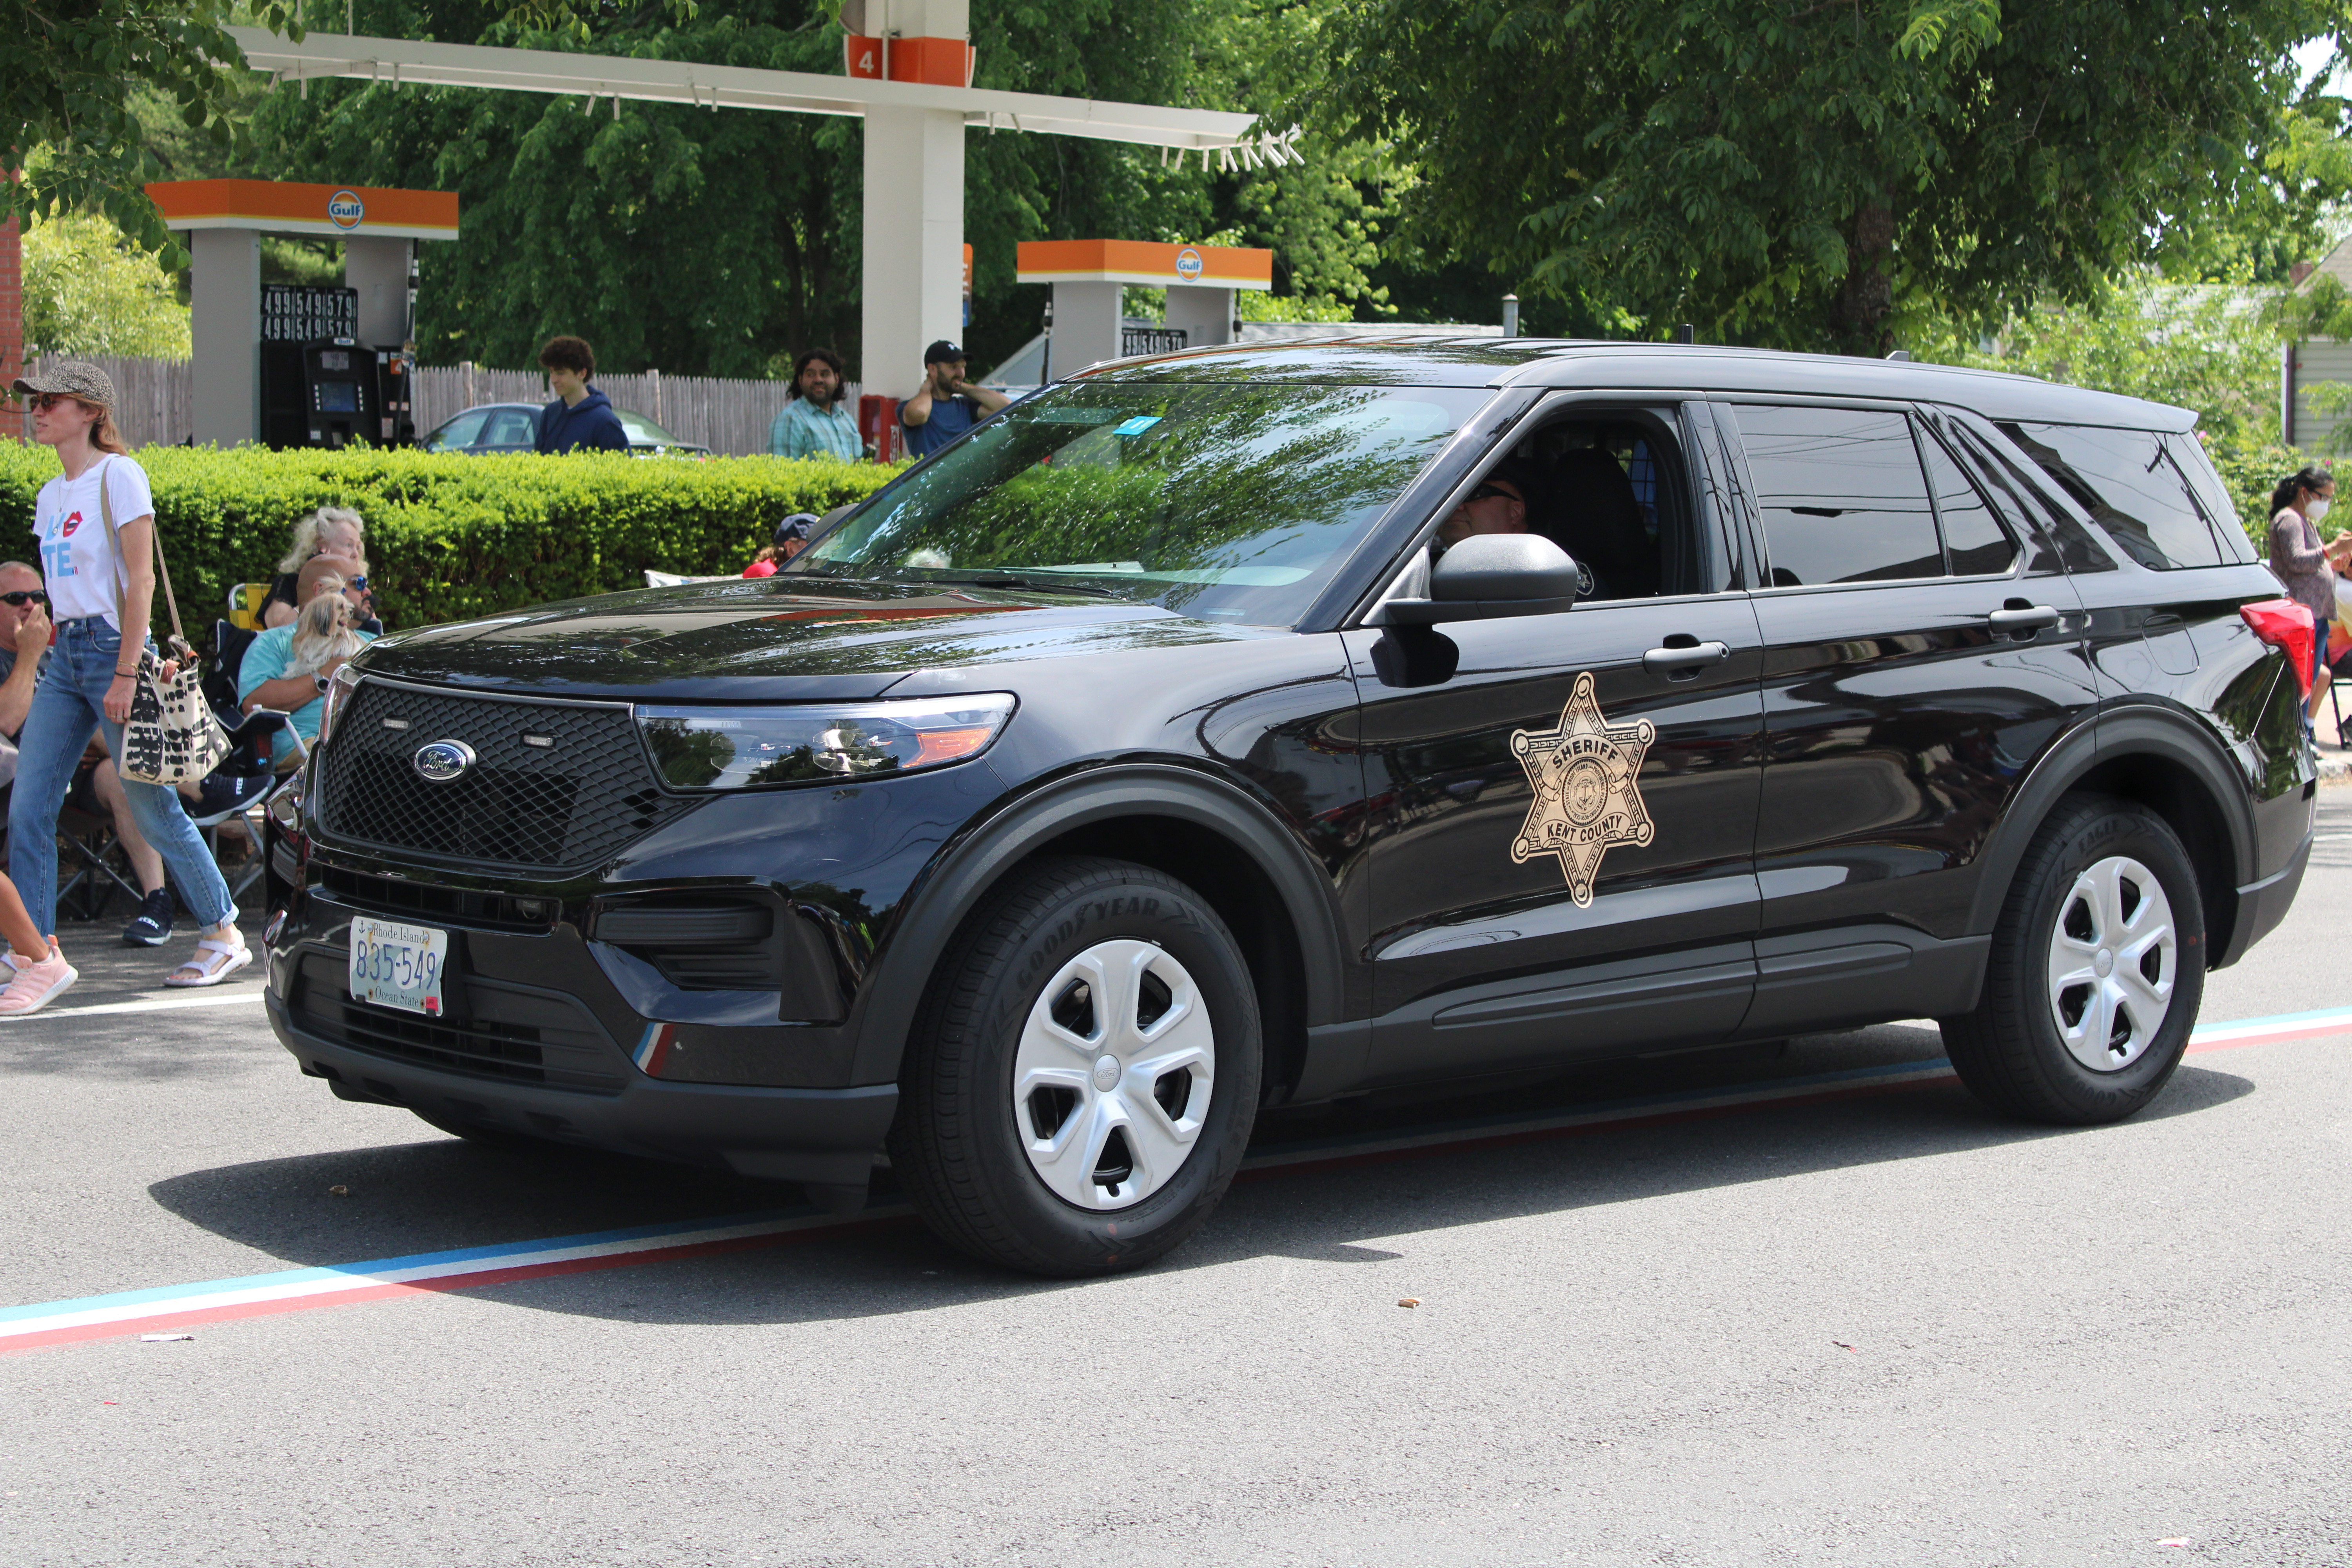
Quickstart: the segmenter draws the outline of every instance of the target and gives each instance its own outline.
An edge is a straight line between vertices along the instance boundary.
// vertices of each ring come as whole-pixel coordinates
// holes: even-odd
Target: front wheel
[[[2087,1125],[2117,1121],[2138,1110],[2160,1090],[2180,1061],[2200,1007],[2207,959],[2202,908],[2195,868],[2168,823],[2143,806],[2105,796],[2069,796],[2041,827],[2021,862],[1994,932],[1983,994],[1973,1014],[1941,1021],[1949,1058],[1967,1087],[1998,1110],[2048,1123]]]
[[[1045,1275],[1083,1276],[1132,1268],[1163,1256],[1202,1225],[1234,1177],[1253,1126],[1262,1063],[1258,1009],[1248,966],[1222,919],[1196,891],[1157,870],[1113,859],[1060,858],[1036,862],[992,896],[966,924],[936,972],[909,1041],[900,1110],[889,1141],[893,1164],[924,1219],[948,1242],[984,1260]]]

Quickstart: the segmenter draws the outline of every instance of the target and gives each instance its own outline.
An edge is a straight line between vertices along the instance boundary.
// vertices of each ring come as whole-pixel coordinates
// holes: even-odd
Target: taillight
[[[2301,692],[2307,700],[2315,679],[2315,619],[2306,607],[2289,598],[2277,598],[2242,605],[2240,616],[2261,640],[2284,651],[2294,671]]]

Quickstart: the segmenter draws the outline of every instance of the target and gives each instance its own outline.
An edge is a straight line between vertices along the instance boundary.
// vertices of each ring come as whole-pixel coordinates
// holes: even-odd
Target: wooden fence
[[[97,364],[110,375],[117,391],[116,425],[131,447],[186,441],[192,432],[194,386],[192,362],[115,356],[89,356],[88,362]],[[42,356],[33,358],[26,374],[37,375],[67,356]],[[28,443],[32,437],[30,407],[21,409],[21,437]]]
[[[725,456],[765,453],[769,425],[784,404],[787,384],[782,381],[670,376],[651,370],[638,374],[598,375],[596,383],[615,405],[642,414],[686,442],[700,445]],[[192,362],[94,355],[90,361],[108,372],[118,391],[118,426],[131,447],[185,442],[192,433],[194,382]],[[421,367],[417,373],[415,422],[420,437],[465,407],[484,402],[545,402],[551,396],[541,373],[489,369],[467,363],[452,367]],[[62,356],[44,356],[32,362],[34,374]],[[31,439],[30,413],[22,416],[22,438]],[[848,398],[854,410],[859,388],[852,383]]]

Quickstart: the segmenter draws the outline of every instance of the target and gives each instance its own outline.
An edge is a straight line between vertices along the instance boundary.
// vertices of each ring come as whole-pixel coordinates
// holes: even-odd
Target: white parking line
[[[195,989],[184,993],[163,994],[78,1007],[58,1007],[22,1016],[28,1019],[56,1019],[259,1003],[264,994],[257,986],[229,991]]]

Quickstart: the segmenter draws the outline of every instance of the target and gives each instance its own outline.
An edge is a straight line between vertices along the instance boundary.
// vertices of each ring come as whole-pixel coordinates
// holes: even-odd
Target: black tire
[[[1178,1246],[1205,1221],[1235,1174],[1254,1125],[1262,1067],[1259,1010],[1249,969],[1232,934],[1206,900],[1176,879],[1142,866],[1106,858],[1055,858],[1031,862],[971,916],[935,971],[908,1042],[900,1108],[888,1142],[894,1170],[919,1213],[943,1240],[977,1258],[1027,1272],[1063,1277],[1100,1275],[1149,1264]],[[1147,942],[1175,961],[1204,1006],[1213,1042],[1205,1112],[1183,1100],[1184,1119],[1199,1125],[1172,1174],[1130,1206],[1106,1212],[1081,1207],[1055,1192],[1031,1160],[1014,1099],[1013,1068],[1034,1010],[1066,966],[1108,942]],[[1108,1163],[1097,1163],[1085,1179],[1115,1198],[1118,1185],[1094,1181]]]
[[[1993,935],[1983,993],[1972,1014],[1939,1021],[1948,1056],[1963,1083],[1991,1107],[2020,1118],[2060,1125],[2094,1125],[2119,1121],[2137,1111],[2159,1092],[2180,1062],[2200,1008],[2208,955],[2197,871],[2168,824],[2147,809],[2112,796],[2081,795],[2065,797],[2039,829],[2017,870]],[[2112,1070],[2099,1070],[2078,1058],[2062,1032],[2051,967],[2060,919],[2096,919],[2075,895],[2078,878],[2121,857],[2152,873],[2169,909],[2175,941],[2171,988],[2159,1026],[2138,1025],[2147,1041],[2137,1056]],[[2084,1047],[2101,1053],[2104,1041]]]

